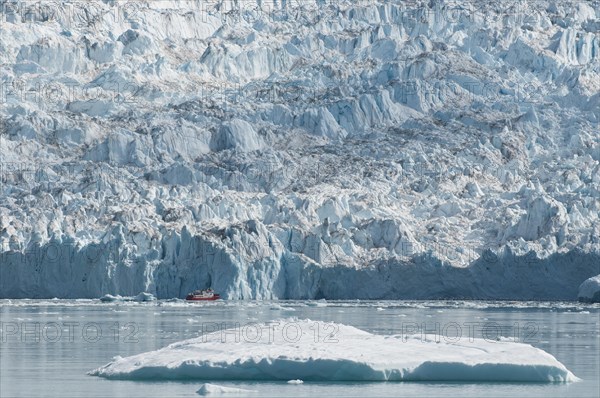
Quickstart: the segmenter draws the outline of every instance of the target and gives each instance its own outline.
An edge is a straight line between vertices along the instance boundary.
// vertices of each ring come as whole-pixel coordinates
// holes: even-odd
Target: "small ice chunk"
[[[579,288],[578,299],[579,301],[584,302],[596,303],[600,302],[600,275],[597,275],[588,279],[581,284]]]
[[[143,302],[154,301],[156,300],[155,296],[150,293],[145,292],[141,292],[133,299],[136,301]]]
[[[287,381],[287,384],[297,385],[305,383],[302,381],[304,380],[298,379],[295,379]]]
[[[228,387],[223,386],[209,383],[204,383],[201,387],[196,393],[203,396],[210,395],[236,395],[252,393],[257,393],[257,390],[250,390],[238,388]]]
[[[117,301],[122,300],[122,297],[118,295],[116,296],[114,296],[110,294],[106,294],[100,298],[100,301],[103,302],[113,302]]]

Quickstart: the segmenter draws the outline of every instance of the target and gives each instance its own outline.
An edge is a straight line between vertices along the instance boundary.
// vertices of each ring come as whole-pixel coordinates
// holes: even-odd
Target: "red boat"
[[[186,300],[191,301],[212,301],[220,299],[220,295],[216,293],[214,293],[213,289],[209,288],[210,289],[201,290],[197,290],[191,293],[190,293],[186,296]]]

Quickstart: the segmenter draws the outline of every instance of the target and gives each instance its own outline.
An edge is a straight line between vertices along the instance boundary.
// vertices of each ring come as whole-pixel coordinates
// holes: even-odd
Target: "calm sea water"
[[[301,385],[290,385],[284,382],[253,383],[214,380],[215,384],[259,391],[252,396],[268,397],[277,396],[312,397],[316,396],[365,397],[600,397],[600,306],[574,303],[478,302],[437,301],[433,302],[396,301],[374,302],[247,302],[189,303],[179,301],[162,301],[150,303],[101,303],[89,300],[0,300],[1,337],[0,342],[0,397],[185,397],[198,397],[196,392],[205,381],[175,382],[139,382],[107,380],[86,375],[88,371],[105,364],[115,355],[126,356],[160,348],[174,342],[198,336],[201,332],[222,324],[232,326],[292,317],[339,322],[380,334],[395,334],[424,331],[439,334],[441,339],[450,339],[475,337],[493,339],[507,337],[534,345],[552,354],[583,381],[569,384],[495,383],[341,383],[306,382]]]

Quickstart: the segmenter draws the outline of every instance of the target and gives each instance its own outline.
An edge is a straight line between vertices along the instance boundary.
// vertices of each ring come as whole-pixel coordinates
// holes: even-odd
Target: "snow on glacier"
[[[145,291],[159,298],[183,297],[190,290],[211,286],[228,298],[406,298],[577,299],[579,284],[600,272],[600,51],[598,2],[543,1],[493,4],[475,1],[345,1],[259,2],[135,1],[126,9],[113,1],[36,4],[18,0],[1,2],[0,53],[2,95],[0,145],[0,297],[100,297],[106,294],[131,297]]]
[[[350,326],[329,322],[288,319],[213,332],[196,338],[172,344],[159,350],[126,357],[118,357],[106,365],[88,373],[111,379],[143,380],[197,379],[202,380],[273,380],[336,381],[449,381],[508,382],[573,382],[579,379],[547,352],[527,344],[479,339],[453,339],[449,342],[432,336],[394,335],[386,336],[373,334]]]

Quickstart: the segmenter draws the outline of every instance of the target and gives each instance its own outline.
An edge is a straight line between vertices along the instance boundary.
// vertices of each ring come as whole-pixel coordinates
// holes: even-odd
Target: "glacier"
[[[472,338],[465,342],[453,337],[450,342],[433,335],[377,335],[346,325],[331,322],[291,319],[283,319],[267,323],[253,324],[212,332],[196,338],[174,343],[161,349],[128,357],[116,357],[109,363],[87,374],[111,379],[136,380],[244,380],[283,381],[295,378],[312,381],[447,381],[480,382],[575,382],[580,380],[551,355],[528,344]]]
[[[133,297],[144,291],[160,299],[185,296],[191,290],[211,286],[226,299],[422,299],[455,298],[547,300],[577,300],[579,285],[600,272],[600,9],[598,1],[514,1],[497,4],[481,1],[218,0],[105,1],[36,3],[18,0],[0,0],[0,95],[0,298],[91,298],[106,295]]]

